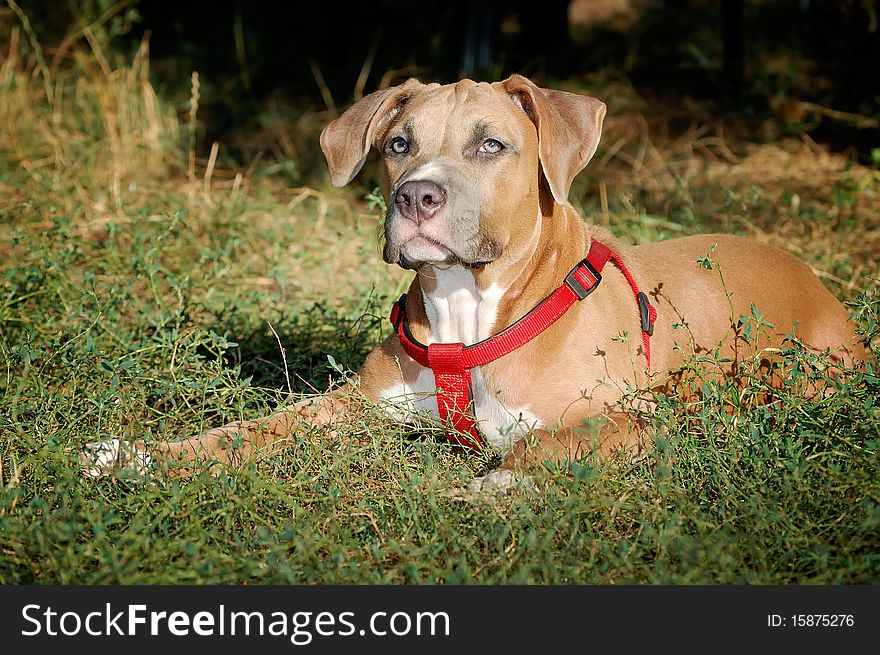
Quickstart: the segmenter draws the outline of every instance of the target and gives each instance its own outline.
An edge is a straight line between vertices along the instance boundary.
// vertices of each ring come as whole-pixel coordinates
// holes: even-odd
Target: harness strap
[[[588,256],[576,265],[566,276],[563,284],[519,320],[495,335],[469,346],[459,343],[433,343],[426,346],[412,336],[406,316],[406,293],[393,305],[390,319],[406,353],[419,364],[433,371],[437,388],[438,411],[441,421],[451,429],[447,437],[457,445],[480,449],[482,443],[474,418],[470,369],[487,364],[506,355],[532,340],[558,320],[572,305],[585,298],[597,288],[602,279],[601,272],[610,258],[624,275],[636,299],[639,310],[644,351],[649,371],[651,365],[650,340],[656,315],[645,294],[640,292],[632,276],[618,255],[593,238]]]
[[[470,370],[463,365],[462,351],[463,343],[432,343],[427,348],[428,365],[433,371],[438,389],[437,398],[439,414],[451,430],[447,435],[449,439],[458,445],[478,449],[481,445],[480,438],[473,417],[473,403]]]

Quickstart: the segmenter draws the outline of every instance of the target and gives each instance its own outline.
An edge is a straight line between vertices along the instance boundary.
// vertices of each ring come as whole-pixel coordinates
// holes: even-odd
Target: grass
[[[0,573],[1,583],[794,583],[880,583],[880,378],[872,362],[811,402],[799,391],[818,366],[793,342],[784,354],[791,366],[790,384],[766,404],[757,371],[745,369],[746,391],[686,373],[682,381],[701,393],[691,401],[659,397],[654,422],[665,430],[648,456],[604,467],[588,460],[539,475],[541,494],[463,495],[460,487],[498,462],[455,452],[440,440],[411,437],[377,413],[355,417],[332,443],[320,434],[300,434],[281,452],[219,475],[144,483],[123,478],[86,479],[76,461],[82,443],[111,435],[171,440],[227,421],[263,415],[293,395],[325,390],[347,377],[388,330],[385,314],[408,276],[379,262],[376,212],[366,201],[374,178],[341,192],[328,189],[325,171],[304,166],[317,155],[223,169],[223,147],[199,142],[197,85],[188,106],[172,107],[152,90],[146,51],[125,63],[99,50],[75,51],[56,71],[44,70],[27,39],[12,29],[8,54],[0,63]],[[730,126],[709,124],[676,133],[626,84],[617,80],[594,89],[612,106],[606,136],[593,164],[576,182],[574,198],[585,213],[633,243],[711,230],[748,234],[784,247],[805,259],[849,306],[877,357],[880,173],[801,138],[758,145]],[[298,142],[314,142],[327,114],[306,112],[293,125]]]

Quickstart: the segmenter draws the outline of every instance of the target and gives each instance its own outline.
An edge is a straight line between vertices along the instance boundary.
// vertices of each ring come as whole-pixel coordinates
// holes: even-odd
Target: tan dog
[[[620,404],[625,389],[669,382],[664,372],[678,366],[684,353],[721,349],[732,360],[777,347],[793,328],[804,343],[845,367],[864,355],[843,308],[803,262],[756,241],[721,235],[696,236],[635,247],[622,245],[604,230],[584,222],[567,202],[570,184],[597,150],[606,107],[596,98],[540,88],[516,74],[494,85],[464,80],[452,85],[422,84],[414,80],[367,96],[326,127],[320,138],[334,186],[345,186],[359,172],[374,145],[385,161],[383,192],[387,202],[384,260],[416,271],[405,305],[410,335],[422,344],[459,342],[469,345],[489,337],[519,320],[559,286],[597,239],[616,253],[657,312],[650,344],[653,358],[648,372],[639,307],[621,266],[607,265],[600,285],[535,337],[499,359],[470,371],[473,414],[483,442],[506,454],[498,471],[474,482],[475,489],[507,486],[523,471],[545,460],[573,460],[598,447],[603,453],[638,443],[638,428]],[[160,459],[235,461],[270,447],[303,427],[344,419],[349,396],[346,391],[309,399],[271,417],[228,425],[183,442],[127,447],[116,441],[92,446],[83,459],[90,472],[97,475],[121,463],[138,466]],[[435,375],[405,352],[397,334],[392,334],[365,362],[359,373],[362,394],[412,426],[438,415]],[[760,338],[756,348],[733,339],[732,320],[749,313],[752,302],[774,328]],[[710,256],[723,273],[696,265],[716,245]],[[584,420],[605,416],[604,427],[588,430]]]

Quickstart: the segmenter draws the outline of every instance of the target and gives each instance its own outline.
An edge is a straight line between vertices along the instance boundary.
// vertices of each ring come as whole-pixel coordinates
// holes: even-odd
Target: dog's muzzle
[[[500,257],[500,248],[490,239],[484,237],[480,231],[480,204],[478,198],[454,192],[447,186],[430,179],[411,179],[405,181],[392,191],[385,223],[385,246],[383,254],[385,261],[409,269],[417,269],[423,264],[446,265],[460,264],[472,268],[480,267]]]

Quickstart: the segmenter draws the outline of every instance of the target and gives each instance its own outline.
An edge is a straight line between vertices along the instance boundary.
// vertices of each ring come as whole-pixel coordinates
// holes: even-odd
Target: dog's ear
[[[410,79],[403,84],[371,93],[353,105],[339,117],[326,126],[320,136],[320,144],[328,164],[332,185],[336,187],[346,186],[357,174],[366,160],[370,148],[378,134],[401,109],[408,99],[423,85],[415,79]]]
[[[540,88],[528,79],[520,75],[513,75],[502,83],[503,87],[526,113],[535,125],[538,133],[539,156],[541,168],[556,202],[566,205],[571,184],[574,178],[587,164],[596,152],[606,111],[606,104],[593,97],[555,90]]]

